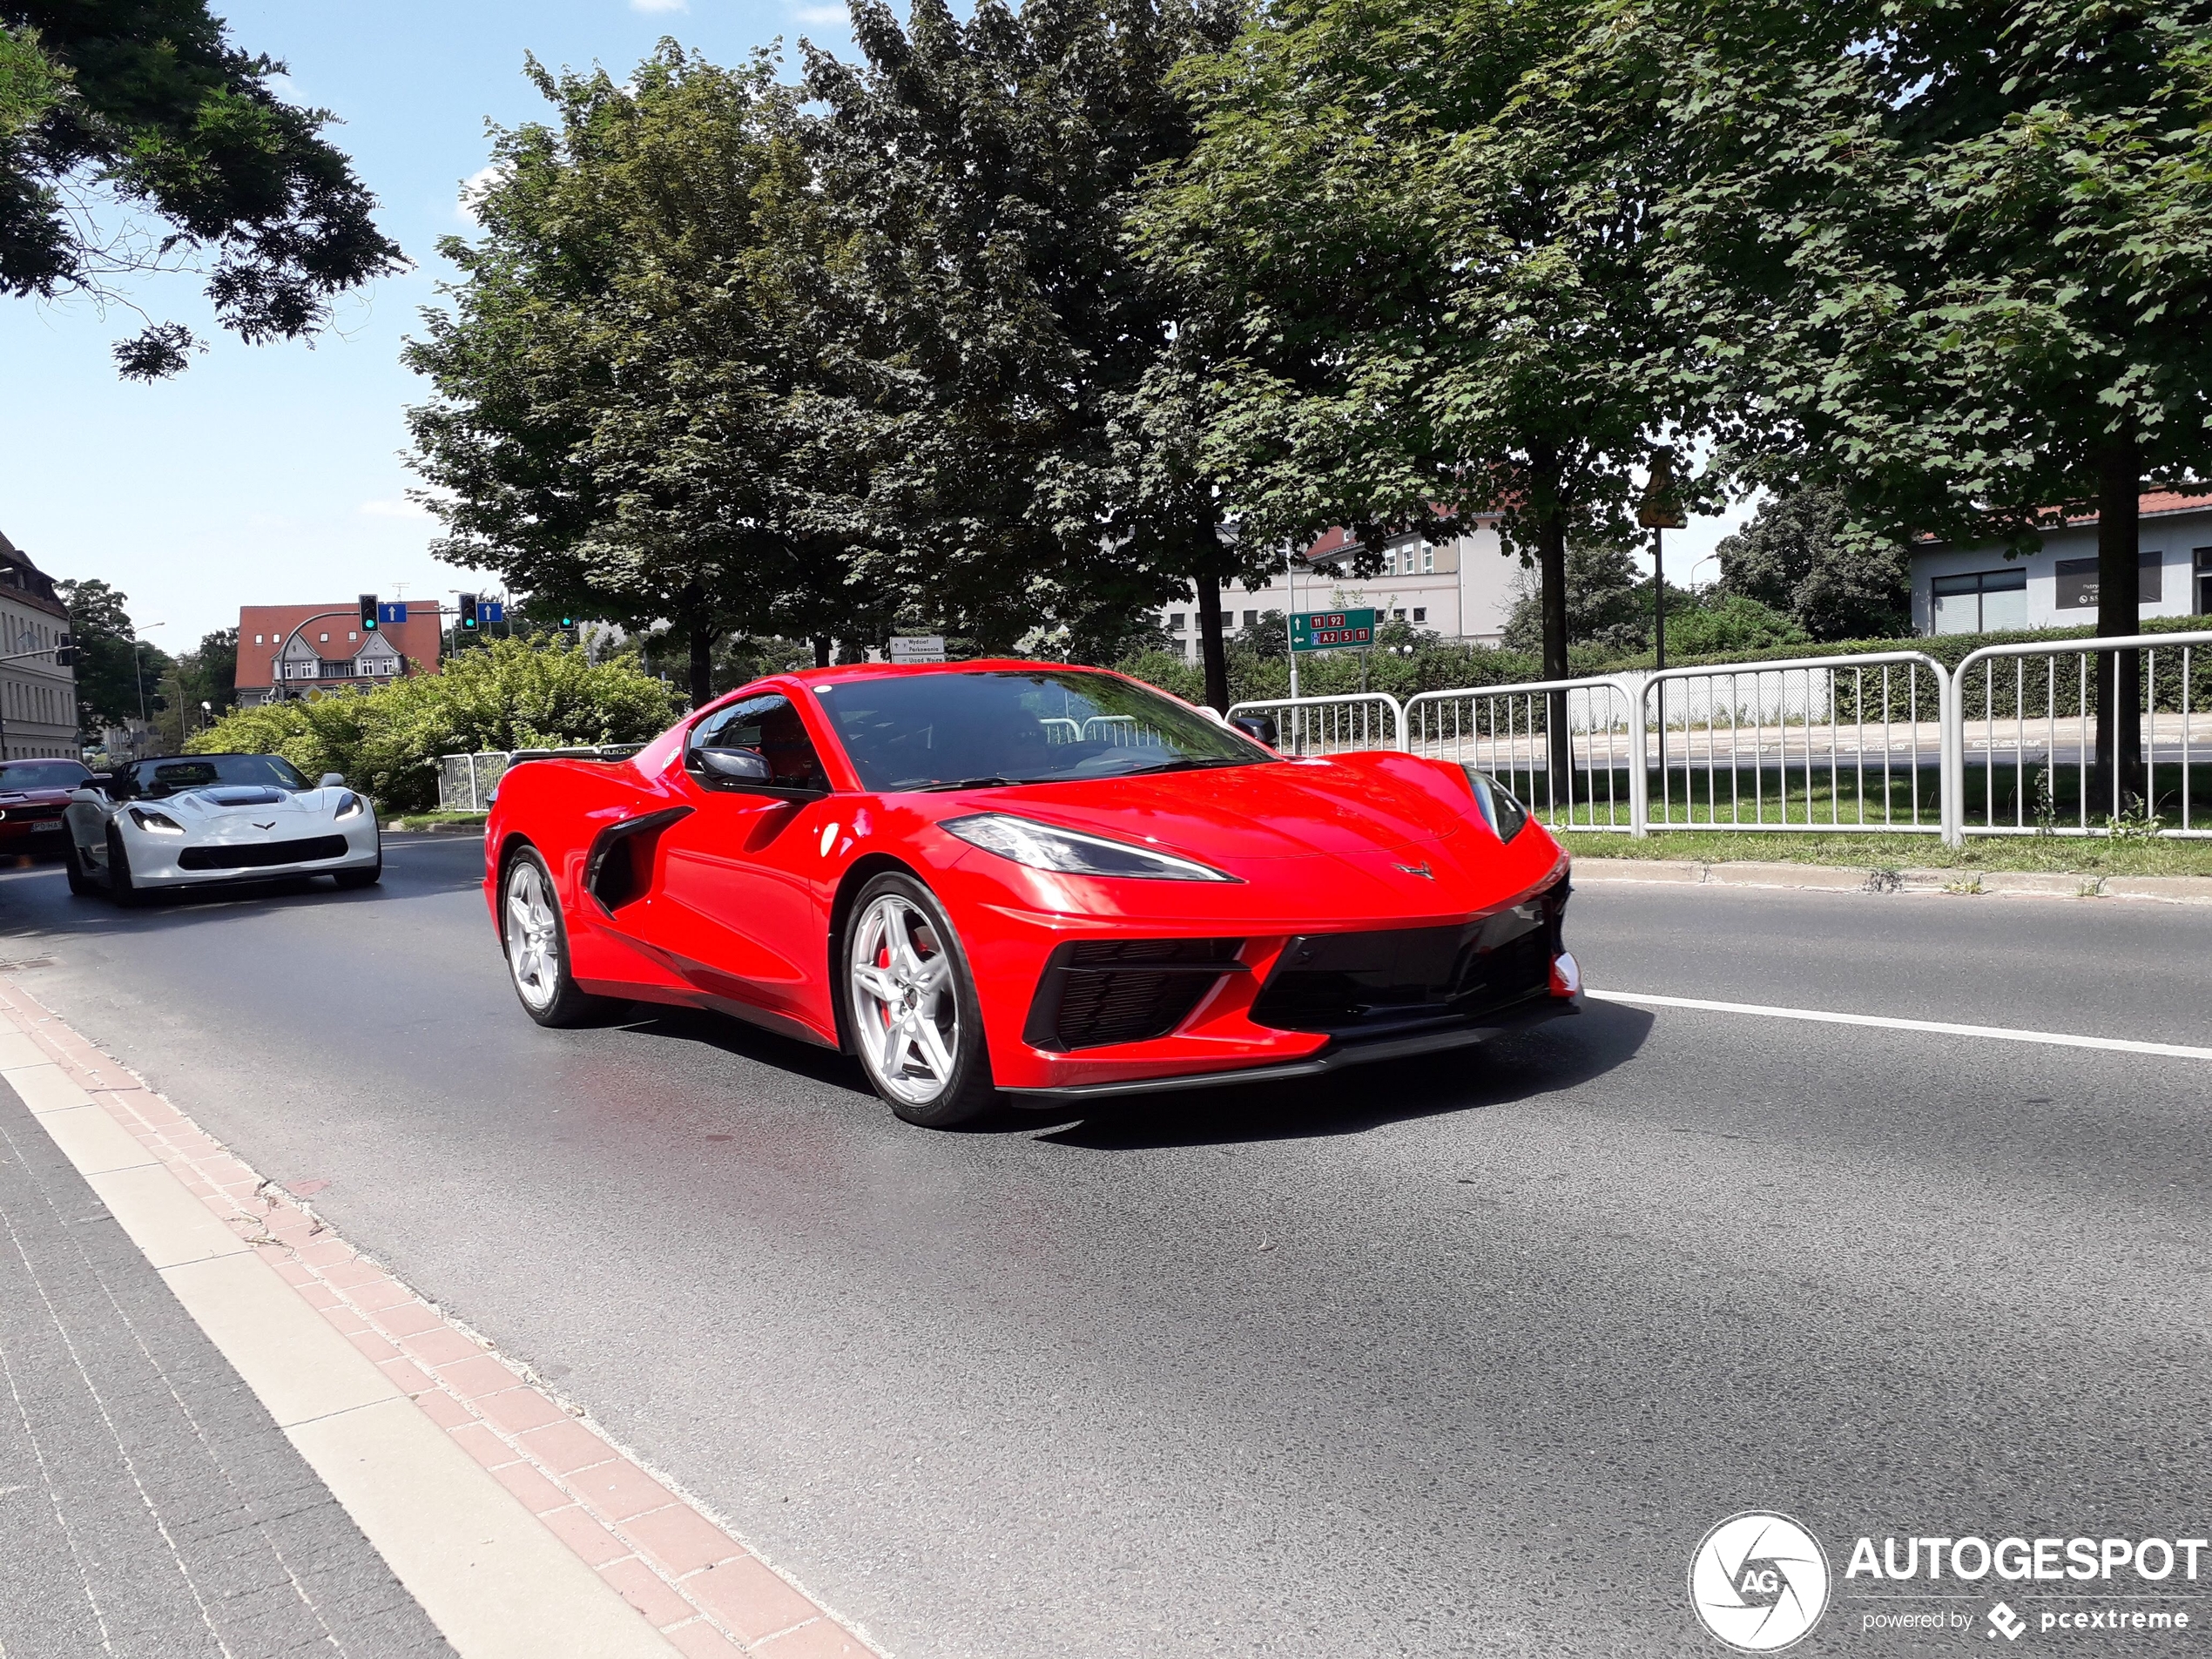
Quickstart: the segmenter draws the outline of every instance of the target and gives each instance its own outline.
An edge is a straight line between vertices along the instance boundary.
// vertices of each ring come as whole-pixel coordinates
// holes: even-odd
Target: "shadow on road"
[[[1629,1061],[1642,1045],[1654,1022],[1649,1012],[1619,1004],[1592,1003],[1575,1020],[1561,1021],[1472,1049],[1363,1068],[1337,1076],[1285,1083],[1233,1086],[1101,1102],[1061,1127],[1035,1136],[1042,1143],[1109,1151],[1352,1134],[1410,1119],[1499,1106],[1581,1085]],[[1039,1114],[1024,1113],[992,1127],[1035,1130]]]

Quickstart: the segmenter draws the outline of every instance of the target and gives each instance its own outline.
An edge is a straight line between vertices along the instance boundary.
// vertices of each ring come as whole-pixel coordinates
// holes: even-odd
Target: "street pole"
[[[1290,676],[1290,696],[1294,702],[1299,696],[1298,664],[1291,617],[1295,616],[1297,598],[1296,593],[1294,554],[1286,543],[1285,551],[1286,580],[1290,597],[1290,614],[1286,616],[1286,653],[1289,657]]]
[[[1654,526],[1656,670],[1663,670],[1665,666],[1663,544],[1663,526]]]

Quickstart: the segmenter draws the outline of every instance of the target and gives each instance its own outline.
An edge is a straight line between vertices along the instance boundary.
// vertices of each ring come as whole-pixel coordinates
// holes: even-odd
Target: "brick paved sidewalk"
[[[0,1651],[11,1659],[102,1654],[163,1659],[225,1654],[245,1659],[310,1652],[369,1658],[451,1655],[448,1644],[12,1089],[0,1080]]]

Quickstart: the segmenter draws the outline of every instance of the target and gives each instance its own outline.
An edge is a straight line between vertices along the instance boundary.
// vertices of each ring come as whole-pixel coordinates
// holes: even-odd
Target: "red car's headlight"
[[[1233,882],[1239,879],[1188,859],[1129,843],[1090,835],[1009,814],[983,813],[945,820],[940,827],[978,847],[1030,867],[1060,873],[1151,880]]]

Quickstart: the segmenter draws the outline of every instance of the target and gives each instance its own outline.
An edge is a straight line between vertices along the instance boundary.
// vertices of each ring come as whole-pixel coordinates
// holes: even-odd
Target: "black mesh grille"
[[[333,835],[253,845],[189,847],[180,851],[177,861],[181,869],[208,870],[264,867],[344,857],[348,850],[348,840],[344,835]]]
[[[1291,941],[1251,1009],[1253,1022],[1279,1028],[1325,1032],[1347,1038],[1365,1034],[1382,1035],[1416,1025],[1474,1022],[1548,993],[1551,963],[1557,950],[1566,888],[1563,882],[1522,904],[1456,927],[1302,936]]]
[[[1035,1046],[1058,1052],[1150,1040],[1170,1034],[1185,1020],[1224,973],[1244,971],[1235,959],[1243,941],[1236,939],[1087,941],[1062,946],[1055,953],[1039,986],[1024,1037]]]

